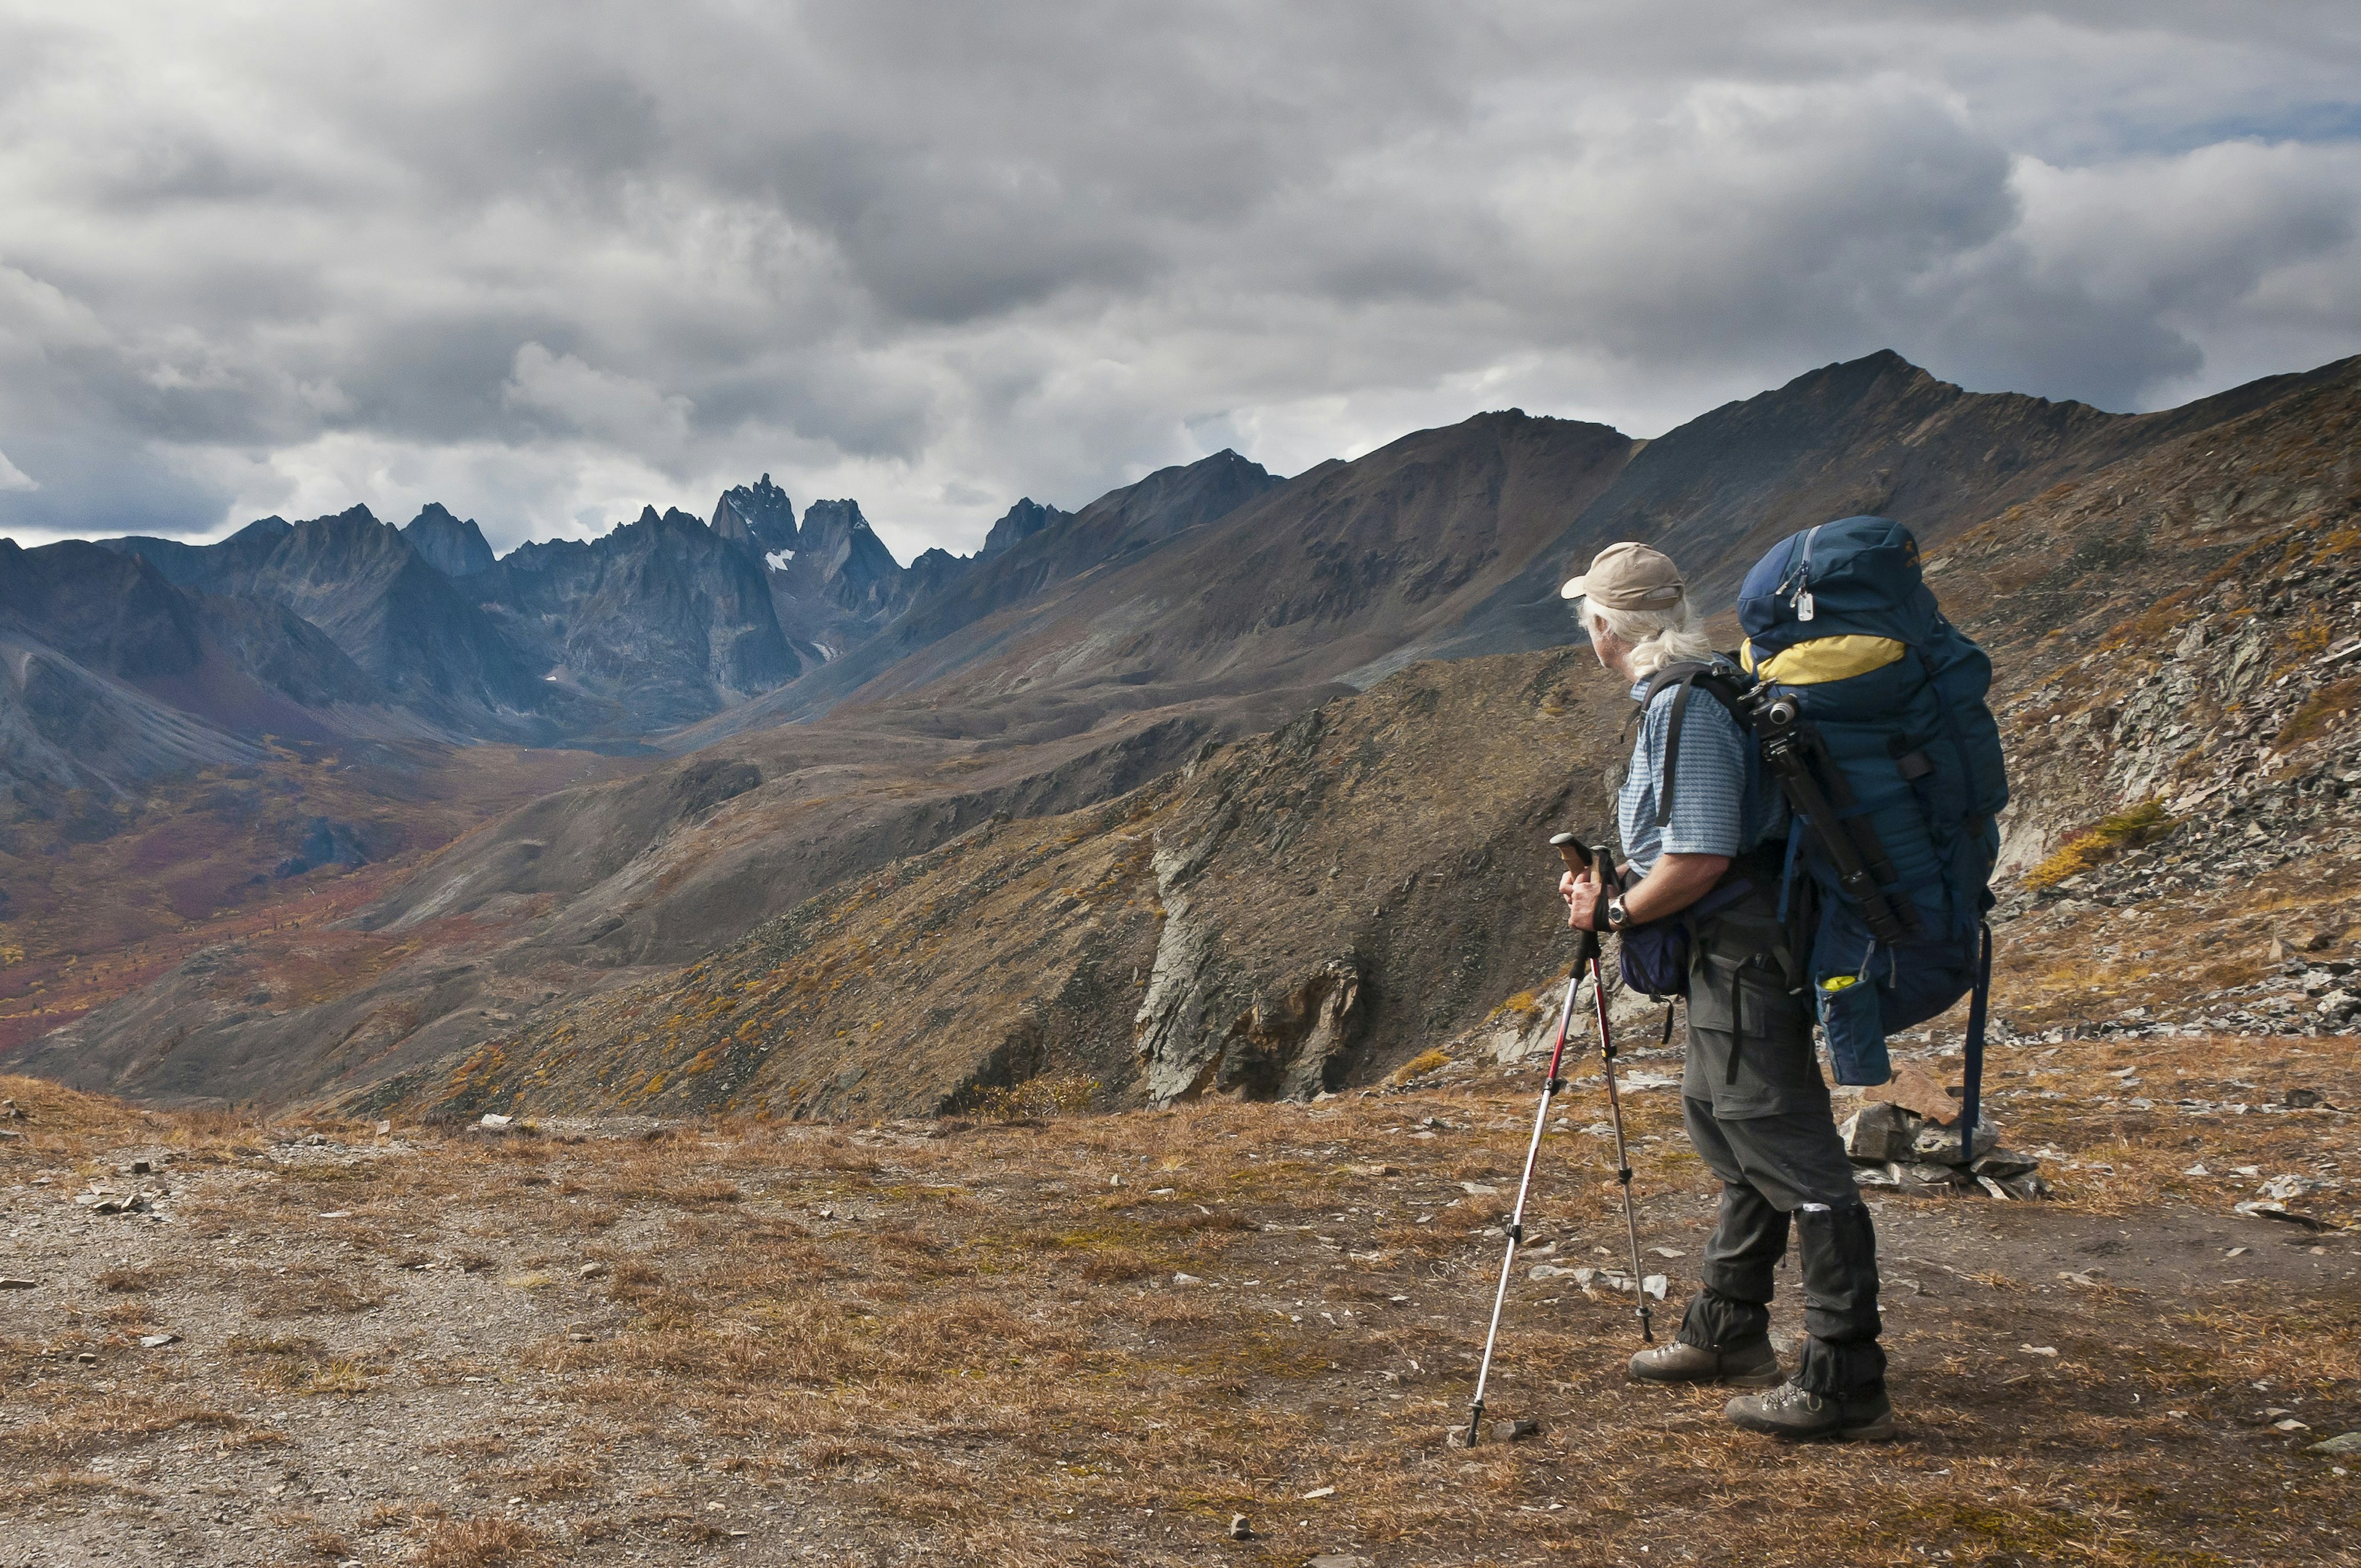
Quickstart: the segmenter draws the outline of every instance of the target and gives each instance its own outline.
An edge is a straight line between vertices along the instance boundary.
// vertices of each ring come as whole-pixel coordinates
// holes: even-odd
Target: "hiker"
[[[1732,1398],[1725,1413],[1740,1428],[1791,1439],[1885,1439],[1894,1430],[1883,1381],[1873,1230],[1838,1133],[1815,1051],[1813,1003],[1794,990],[1777,957],[1787,946],[1777,905],[1789,811],[1752,737],[1719,702],[1666,686],[1636,715],[1638,736],[1617,795],[1618,828],[1628,861],[1623,896],[1602,901],[1597,880],[1569,872],[1559,883],[1574,927],[1623,935],[1625,948],[1685,929],[1688,946],[1685,986],[1689,1013],[1683,1090],[1686,1129],[1698,1154],[1723,1183],[1719,1216],[1675,1342],[1645,1349],[1631,1360],[1631,1377],[1648,1383],[1719,1383],[1766,1391]],[[1644,696],[1648,677],[1672,663],[1717,660],[1675,562],[1643,544],[1613,543],[1560,590],[1576,608],[1600,662]],[[1788,1245],[1791,1223],[1797,1234],[1808,1334],[1793,1377],[1784,1380],[1768,1332],[1774,1269]]]

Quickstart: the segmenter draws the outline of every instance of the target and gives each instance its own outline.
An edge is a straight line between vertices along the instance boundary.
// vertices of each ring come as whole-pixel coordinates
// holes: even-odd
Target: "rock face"
[[[496,558],[474,519],[460,521],[439,503],[429,503],[402,531],[403,536],[427,563],[453,579],[470,577],[492,569]]]
[[[0,784],[22,806],[38,805],[54,792],[90,788],[107,793],[191,766],[254,761],[263,731],[302,740],[400,729],[391,696],[324,634],[280,605],[196,594],[176,585],[147,556],[71,541],[30,551],[0,541]]]
[[[148,558],[181,585],[203,593],[281,605],[321,630],[396,701],[453,732],[520,738],[549,731],[538,714],[547,702],[526,663],[471,598],[413,548],[403,533],[360,508],[293,524],[264,519],[214,546],[158,550],[156,541],[130,539],[108,542],[109,547]]]
[[[526,544],[501,560],[479,588],[505,634],[543,673],[543,681],[603,701],[622,715],[614,728],[620,732],[695,720],[791,678],[803,664],[781,631],[763,567],[746,551],[676,509],[660,515],[651,507],[637,520],[591,542],[562,541]]]
[[[774,485],[766,472],[755,485],[736,487],[723,493],[716,502],[711,525],[716,535],[770,563],[774,569],[785,567],[786,561],[770,558],[791,554],[798,546],[798,534],[794,509],[785,492]]]
[[[999,554],[1073,515],[1034,501],[1029,497],[1021,499],[992,526],[979,554],[984,557]]]
[[[1005,548],[969,559],[927,559],[911,587],[925,587],[881,631],[833,644],[827,667],[686,737],[696,743],[765,726],[816,718],[859,691],[865,700],[939,681],[947,672],[980,663],[1016,636],[1013,627],[972,629],[997,615],[1050,614],[1065,601],[1057,590],[1082,575],[1226,517],[1282,482],[1232,451],[1193,464],[1158,471]],[[795,602],[841,606],[845,597],[805,586]]]
[[[810,593],[855,616],[874,618],[898,608],[902,598],[901,568],[862,515],[857,500],[817,500],[807,509],[799,531],[797,554],[789,574],[798,585],[808,584]]]

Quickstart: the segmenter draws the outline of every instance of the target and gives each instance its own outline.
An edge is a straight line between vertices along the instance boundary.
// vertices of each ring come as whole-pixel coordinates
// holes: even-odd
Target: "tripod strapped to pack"
[[[1804,530],[1771,550],[1748,576],[1738,604],[1747,643],[1732,661],[1674,663],[1653,674],[1640,695],[1642,710],[1673,688],[1657,804],[1658,825],[1669,822],[1686,707],[1695,689],[1715,697],[1755,740],[1757,758],[1787,803],[1792,817],[1778,877],[1790,987],[1809,984],[1839,1083],[1876,1086],[1892,1078],[1885,1036],[1925,1022],[1970,994],[1960,1146],[1971,1149],[1980,1091],[1991,968],[1990,879],[1999,846],[1995,817],[2008,800],[1998,729],[1987,705],[1990,659],[1944,618],[1920,574],[1917,544],[1906,528],[1887,519],[1860,516]]]

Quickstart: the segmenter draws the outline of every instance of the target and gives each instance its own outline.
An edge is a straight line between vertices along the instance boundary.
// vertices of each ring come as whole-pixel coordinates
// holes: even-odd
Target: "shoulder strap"
[[[1661,829],[1670,823],[1680,743],[1686,705],[1694,684],[1714,669],[1710,663],[1700,661],[1682,661],[1664,665],[1648,677],[1639,699],[1639,711],[1643,715],[1655,698],[1667,686],[1676,687],[1668,722],[1664,765],[1658,789],[1658,804],[1654,825]]]

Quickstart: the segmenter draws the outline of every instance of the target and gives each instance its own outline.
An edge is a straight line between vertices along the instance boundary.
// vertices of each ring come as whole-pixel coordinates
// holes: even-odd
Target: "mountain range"
[[[253,761],[263,735],[299,740],[412,738],[629,749],[784,686],[866,641],[918,598],[952,589],[971,572],[1066,515],[1026,499],[1010,510],[975,558],[931,550],[906,568],[895,561],[853,500],[816,500],[801,518],[768,477],[722,494],[708,522],[677,510],[653,510],[595,540],[533,543],[497,558],[478,524],[433,503],[399,529],[360,508],[306,521],[262,518],[213,545],[137,535],[27,549],[0,540],[0,789],[37,813],[73,788],[118,794],[186,766]]]
[[[2361,362],[2347,361],[2144,416],[1957,388],[1882,353],[1819,369],[1644,442],[1598,424],[1495,411],[1282,479],[1232,452],[1152,474],[1071,513],[1019,501],[970,558],[936,551],[899,565],[849,499],[794,508],[769,478],[725,492],[705,520],[653,509],[598,540],[532,544],[495,560],[479,530],[437,506],[397,530],[360,510],[292,524],[271,518],[206,547],[137,538],[0,551],[0,758],[21,815],[186,770],[253,764],[277,738],[526,742],[634,751],[644,765],[545,794],[411,865],[327,927],[213,946],[19,1049],[16,1065],[93,1088],[191,1102],[335,1099],[368,1106],[736,1108],[824,1116],[941,1110],[1032,1073],[1085,1073],[1110,1104],[1223,1091],[1301,1094],[1370,1080],[1436,1039],[1466,1035],[1548,964],[1549,885],[1528,851],[1555,824],[1597,825],[1622,698],[1576,651],[1556,582],[1614,539],[1657,542],[1720,601],[1762,549],[1796,527],[1865,510],[1902,518],[1918,533],[1943,593],[2021,690],[2097,681],[2128,590],[2169,598],[2267,536],[2339,537],[2361,507],[2342,432],[2361,406]],[[2011,864],[2023,867],[2105,806],[2085,766],[2060,759],[2023,776],[2009,823]],[[1979,592],[2015,559],[2048,563],[2009,600]],[[2143,661],[2185,634],[2169,620],[2120,647]],[[2019,738],[2036,759],[2045,710],[2023,707]]]

